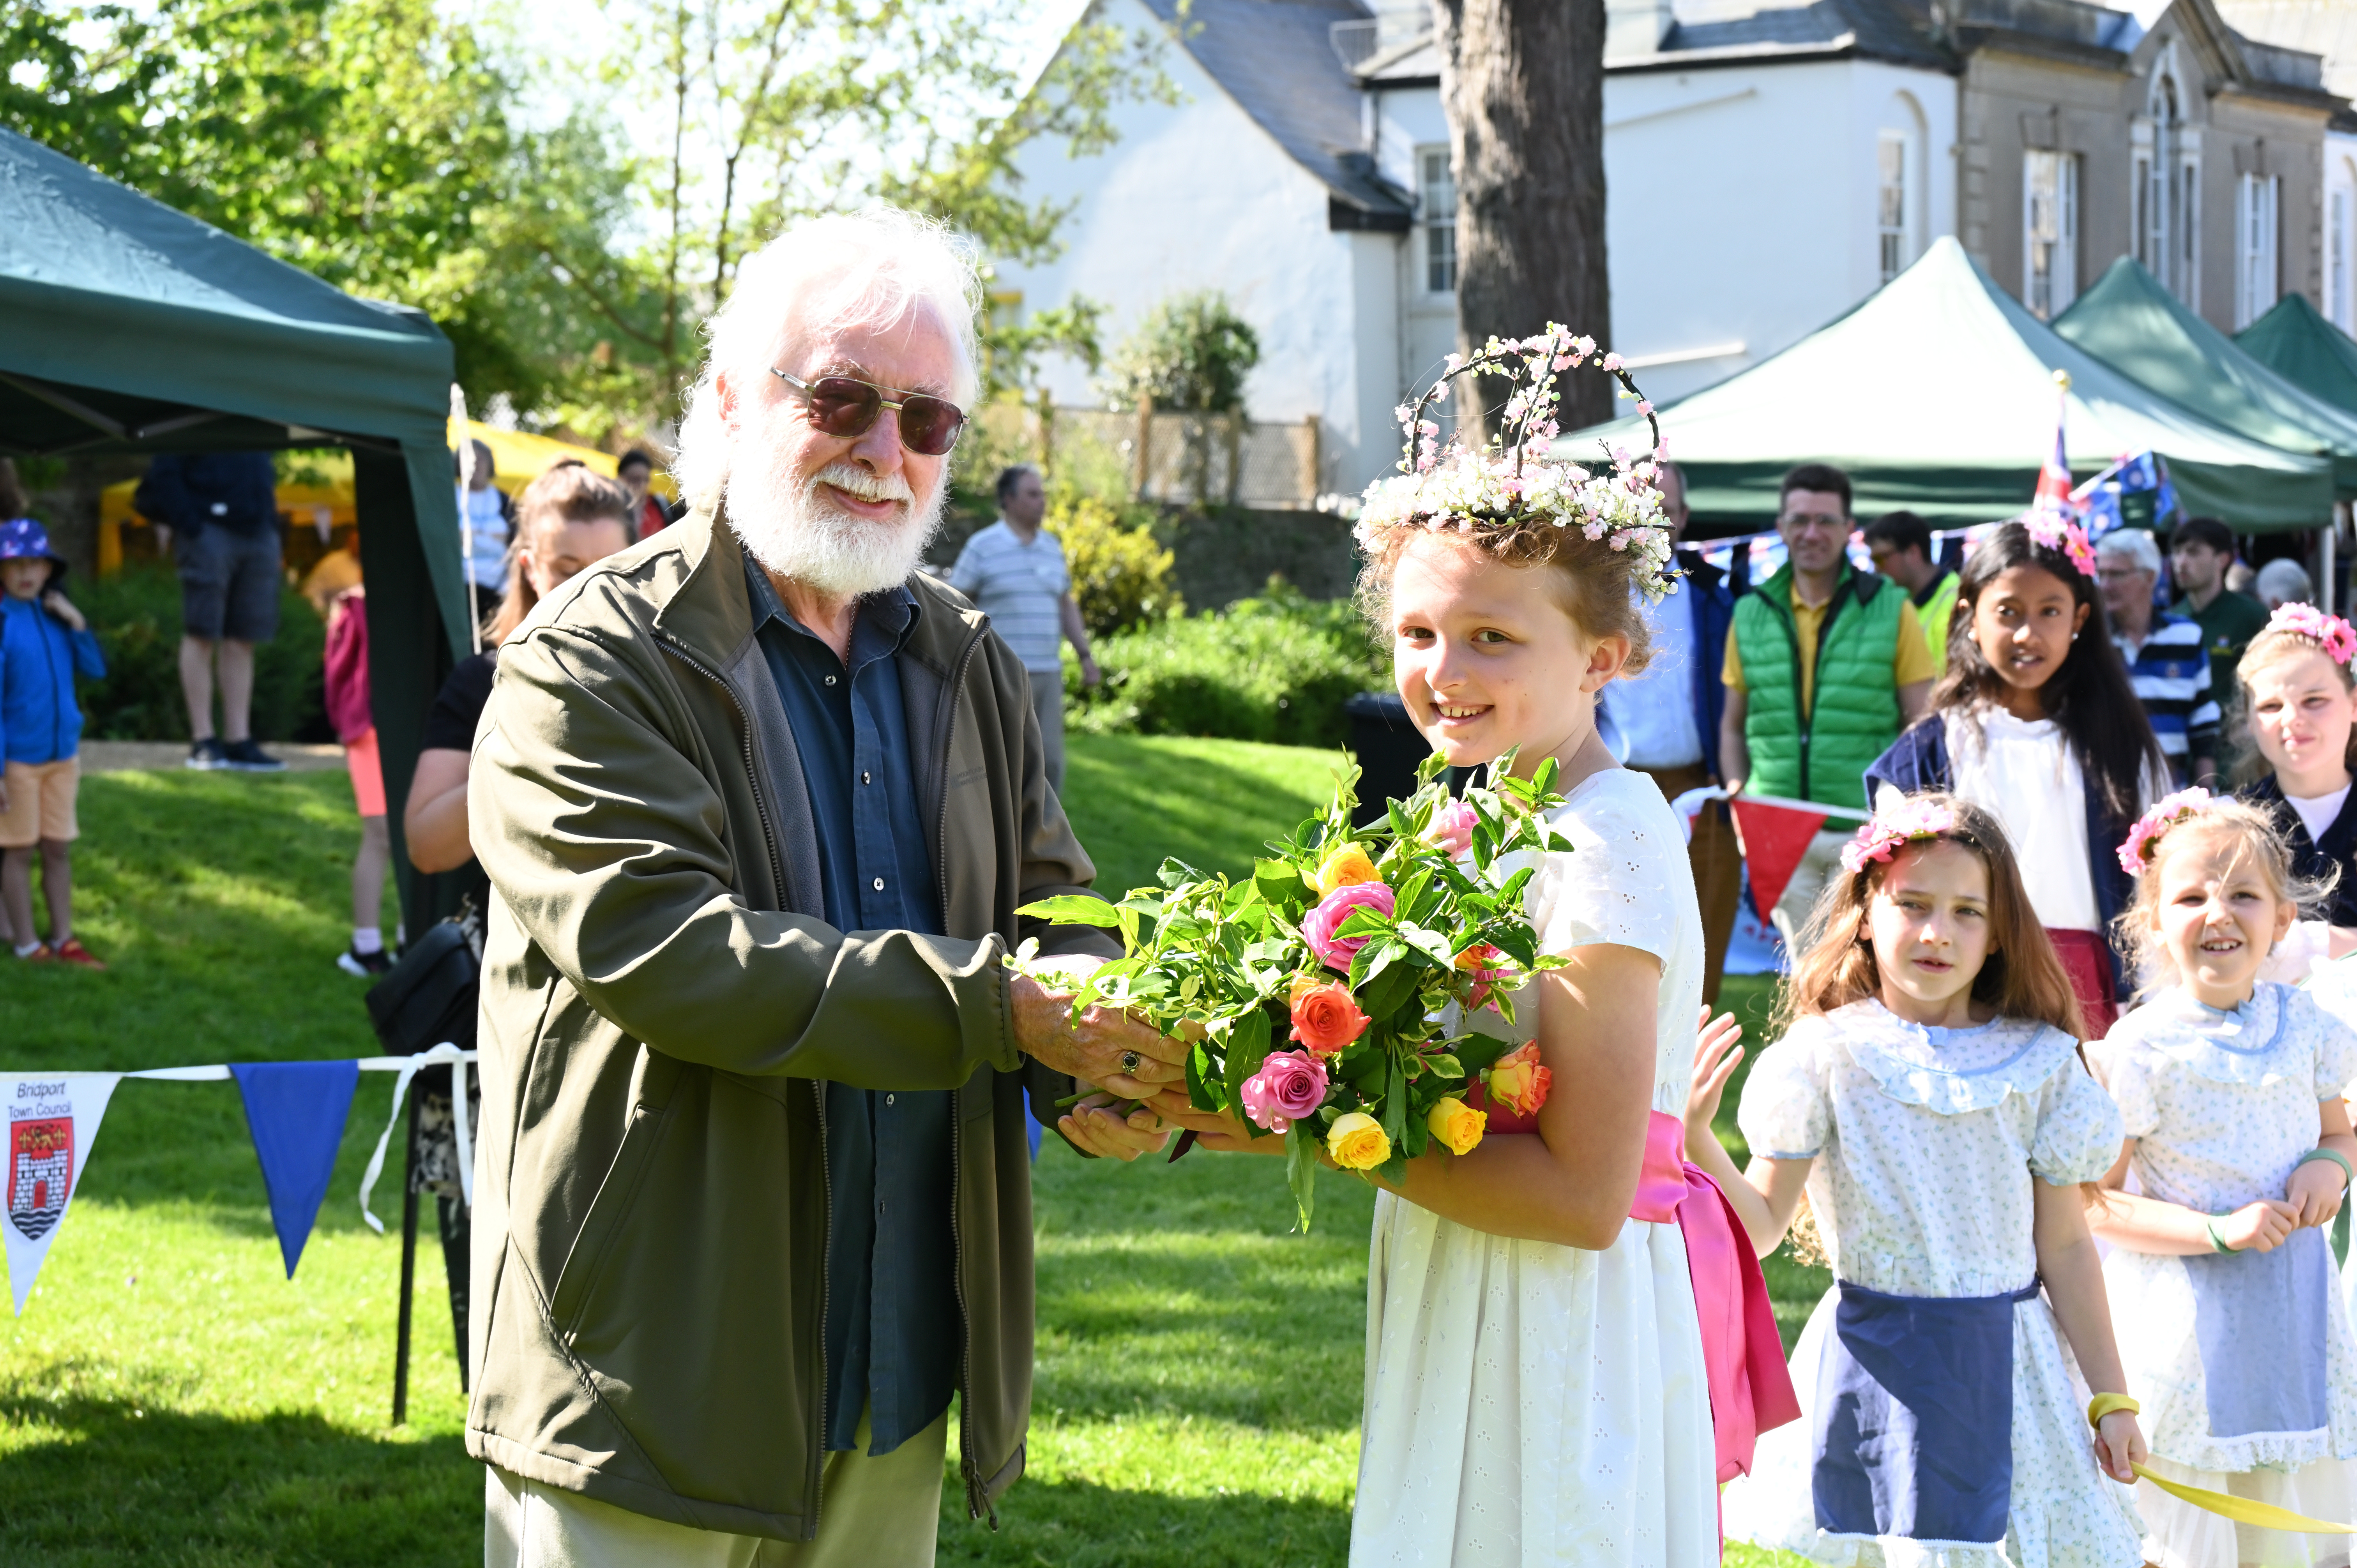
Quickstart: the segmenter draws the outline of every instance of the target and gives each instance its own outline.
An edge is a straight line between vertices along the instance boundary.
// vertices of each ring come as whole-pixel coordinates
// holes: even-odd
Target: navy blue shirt
[[[826,1341],[826,1447],[852,1450],[863,1403],[871,1410],[870,1455],[887,1454],[942,1414],[954,1390],[962,1327],[954,1294],[951,1091],[871,1091],[829,1081],[823,1085],[830,1197]],[[818,842],[824,918],[840,931],[898,929],[942,934],[935,874],[920,814],[896,658],[919,611],[905,587],[859,602],[846,662],[783,608],[764,572],[748,558],[746,568],[755,628],[799,752]]]

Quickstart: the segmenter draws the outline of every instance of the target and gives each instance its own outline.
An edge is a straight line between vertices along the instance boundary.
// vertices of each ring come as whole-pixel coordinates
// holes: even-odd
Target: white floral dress
[[[2160,1475],[2202,1487],[2257,1498],[2311,1517],[2347,1521],[2357,1500],[2348,1460],[2357,1457],[2357,1352],[2323,1230],[2306,1229],[2266,1254],[2163,1256],[2115,1248],[2106,1261],[2106,1279],[2128,1384]],[[2121,1020],[2096,1051],[2128,1136],[2138,1141],[2130,1166],[2143,1194],[2212,1215],[2228,1212],[2263,1197],[2280,1197],[2300,1155],[2318,1146],[2319,1101],[2335,1098],[2357,1070],[2357,1036],[2299,990],[2264,981],[2242,1007],[2221,1012],[2174,988]],[[2136,1500],[2148,1526],[2147,1560],[2165,1568],[2209,1568],[2214,1563],[2298,1568],[2349,1563],[2350,1536],[2290,1534],[2239,1526],[2139,1482]]]
[[[1929,1029],[1900,1019],[1871,999],[1802,1021],[1759,1058],[1746,1085],[1738,1120],[1755,1158],[1813,1160],[1807,1193],[1837,1280],[1899,1297],[1984,1298],[2021,1291],[2036,1279],[2033,1181],[2060,1186],[2096,1180],[2115,1162],[2123,1137],[2116,1108],[2080,1064],[2072,1036],[2041,1023],[2003,1019],[1973,1029]],[[1823,1563],[1914,1568],[2136,1568],[2142,1531],[2127,1490],[2097,1469],[2078,1377],[2042,1294],[2012,1306],[2011,1482],[2003,1542],[1940,1541],[1819,1530],[1813,1484],[1819,1382],[1840,1289],[1822,1299],[1798,1342],[1790,1366],[1803,1417],[1761,1436],[1752,1474],[1729,1484],[1724,1497],[1727,1538],[1794,1552]]]
[[[1386,1193],[1377,1197],[1371,1257],[1363,1440],[1351,1552],[1351,1568],[1715,1568],[1719,1560],[1715,1458],[1706,1368],[1684,1242],[1678,1226],[1631,1220],[1603,1251],[1498,1237],[1453,1222]],[[1580,782],[1552,820],[1577,848],[1544,856],[1525,894],[1542,950],[1559,954],[1596,942],[1634,947],[1661,958],[1654,1110],[1682,1114],[1690,1081],[1702,985],[1703,935],[1682,829],[1656,787],[1645,775],[1612,768]],[[1534,1007],[1518,1015],[1527,1038]],[[1554,1092],[1578,1091],[1558,1078]]]

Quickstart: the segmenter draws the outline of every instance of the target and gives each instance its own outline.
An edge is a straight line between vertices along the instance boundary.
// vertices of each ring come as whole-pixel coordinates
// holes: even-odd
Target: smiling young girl
[[[2309,605],[2287,603],[2278,608],[2264,631],[2248,645],[2238,668],[2238,684],[2262,773],[2240,793],[2269,815],[2287,845],[2295,873],[2304,878],[2339,878],[2322,921],[2298,921],[2272,956],[2268,977],[2296,983],[2317,957],[2343,955],[2357,945],[2357,800],[2352,800],[2352,757],[2357,757],[2357,682],[2350,665],[2357,654],[2357,628]]]
[[[2127,990],[2124,968],[2105,936],[2130,895],[2112,850],[2147,803],[2166,790],[2166,763],[2104,622],[2090,552],[2075,526],[2037,533],[2017,521],[1998,528],[1965,562],[1951,627],[1948,671],[1932,694],[1932,712],[1900,736],[1867,771],[1869,796],[1944,789],[1994,815],[2018,856],[2030,905],[2050,938],[2081,1005],[2089,1039],[2103,1036]]]
[[[2095,1231],[2113,1246],[2106,1266],[2131,1394],[2142,1402],[2157,1473],[2172,1481],[2260,1500],[2323,1520],[2349,1520],[2357,1498],[2348,1460],[2357,1457],[2357,1352],[2322,1230],[2340,1210],[2357,1149],[2341,1089],[2357,1074],[2357,1036],[2301,991],[2260,977],[2262,965],[2313,888],[2296,878],[2287,843],[2260,808],[2192,790],[2165,800],[2135,827],[2121,858],[2139,867],[2136,897],[2121,928],[2168,985],[2123,1019],[2098,1050],[2098,1063],[2122,1112],[2126,1140],[2104,1186],[2121,1190],[2133,1172],[2138,1192],[2118,1192],[2096,1216]],[[2167,1495],[2147,1482],[2137,1487],[2148,1561],[2164,1568],[2301,1568],[2350,1562],[2351,1536],[2289,1534],[2236,1523]]]
[[[2120,1117],[2077,1058],[2078,1005],[2036,918],[2002,830],[1988,812],[1954,798],[1930,794],[1886,802],[1856,838],[1815,908],[1787,992],[1790,1027],[1752,1069],[1738,1118],[1754,1157],[1741,1175],[1709,1131],[1738,1051],[1715,1040],[1704,1048],[1686,1113],[1688,1155],[1715,1176],[1763,1255],[1778,1246],[1806,1193],[1838,1282],[1813,1313],[1792,1359],[1803,1420],[1762,1438],[1753,1473],[1726,1489],[1728,1537],[1801,1552],[1822,1563],[1939,1564],[1939,1568],[2136,1568],[2140,1532],[2123,1487],[2145,1449],[2132,1409],[2082,1411],[2072,1363],[2098,1392],[2124,1389],[2084,1191],[2117,1155]]]

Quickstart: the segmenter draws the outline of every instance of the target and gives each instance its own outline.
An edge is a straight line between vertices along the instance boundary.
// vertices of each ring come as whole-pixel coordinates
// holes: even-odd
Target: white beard
[[[746,550],[768,571],[829,596],[856,596],[899,586],[916,570],[941,521],[947,485],[939,482],[921,499],[914,494],[903,475],[878,476],[846,463],[834,463],[804,480],[794,474],[789,443],[766,439],[766,431],[748,435],[726,489],[727,522]],[[878,523],[852,516],[821,498],[822,484],[834,486],[864,499],[897,499],[903,504],[899,519]]]

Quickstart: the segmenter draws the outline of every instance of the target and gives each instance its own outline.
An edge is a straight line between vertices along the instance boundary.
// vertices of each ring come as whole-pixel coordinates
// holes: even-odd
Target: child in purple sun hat
[[[78,747],[83,720],[75,698],[74,677],[102,678],[106,668],[95,635],[58,585],[65,569],[40,524],[23,515],[21,494],[0,494],[0,925],[18,959],[97,969],[106,967],[72,934],[70,846],[78,832],[75,807],[79,779]],[[38,853],[50,927],[46,943],[36,936],[31,903],[31,871]]]

